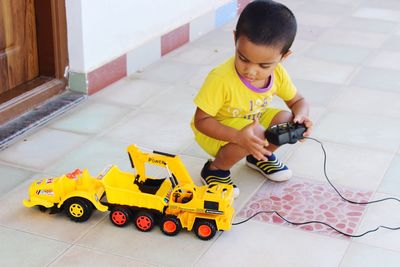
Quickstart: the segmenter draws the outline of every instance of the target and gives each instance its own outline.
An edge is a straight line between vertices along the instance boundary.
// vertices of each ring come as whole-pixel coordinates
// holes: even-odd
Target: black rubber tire
[[[178,234],[181,231],[182,227],[180,220],[177,217],[173,216],[165,216],[167,217],[163,217],[160,223],[160,226],[161,230],[165,235],[170,236],[174,236]]]
[[[39,205],[37,206],[40,211],[42,212],[46,212],[47,210],[47,208],[46,207],[42,205]]]
[[[82,222],[86,221],[90,218],[91,214],[93,211],[93,207],[91,202],[83,198],[75,197],[70,199],[69,199],[65,202],[64,207],[66,213],[68,217],[72,220],[76,222]]]
[[[197,237],[202,240],[208,240],[212,239],[215,235],[217,231],[217,229],[215,223],[207,220],[198,220],[200,221],[196,222],[194,229],[194,231]]]
[[[151,231],[154,226],[154,218],[152,214],[148,212],[142,211],[141,211],[136,214],[134,221],[136,227],[139,231],[146,232]]]
[[[116,207],[112,209],[110,213],[110,219],[111,221],[115,226],[122,227],[126,226],[131,220],[131,213],[129,209],[122,207]]]

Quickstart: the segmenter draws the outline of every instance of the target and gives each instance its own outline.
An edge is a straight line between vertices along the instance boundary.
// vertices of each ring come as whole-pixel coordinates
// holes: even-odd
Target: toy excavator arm
[[[138,182],[144,182],[146,179],[145,167],[145,163],[147,163],[165,168],[168,172],[172,183],[179,184],[194,184],[186,168],[178,155],[175,155],[157,151],[153,151],[153,153],[147,153],[140,151],[138,147],[134,145],[130,145],[128,148],[128,152],[132,167],[136,170],[136,179],[138,179]]]

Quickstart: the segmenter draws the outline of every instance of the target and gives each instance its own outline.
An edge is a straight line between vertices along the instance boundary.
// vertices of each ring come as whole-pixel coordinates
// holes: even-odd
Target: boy
[[[293,84],[290,78],[281,64],[291,53],[290,48],[294,40],[297,28],[296,20],[292,12],[285,6],[277,2],[266,0],[258,0],[247,5],[240,16],[234,34],[235,45],[236,49],[235,56],[212,70],[209,74],[194,101],[197,107],[191,126],[194,132],[196,141],[206,152],[216,159],[207,161],[201,172],[202,182],[206,184],[225,183],[233,185],[236,198],[239,194],[239,189],[232,181],[230,177],[230,170],[233,165],[245,157],[248,166],[261,172],[264,176],[273,181],[287,181],[293,173],[272,154],[278,148],[265,140],[264,131],[270,125],[291,121],[304,124],[308,128],[303,136],[310,136],[312,127],[312,123],[308,116],[309,112],[309,105]],[[269,107],[274,94],[283,99],[291,112]]]

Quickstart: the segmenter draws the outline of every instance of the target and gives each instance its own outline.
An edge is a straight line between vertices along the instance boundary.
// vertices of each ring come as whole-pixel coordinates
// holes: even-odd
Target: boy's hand
[[[293,122],[301,124],[304,124],[307,129],[306,132],[304,132],[303,136],[306,137],[310,136],[312,132],[312,130],[313,124],[311,120],[308,116],[302,115],[296,115],[293,120]],[[300,141],[302,141],[301,139]]]
[[[264,129],[259,125],[257,117],[253,122],[242,129],[238,132],[236,140],[237,144],[238,144],[247,150],[249,154],[253,155],[257,160],[267,160],[266,155],[270,156],[272,153],[265,148],[270,144],[267,141],[257,136],[258,131],[263,137]]]

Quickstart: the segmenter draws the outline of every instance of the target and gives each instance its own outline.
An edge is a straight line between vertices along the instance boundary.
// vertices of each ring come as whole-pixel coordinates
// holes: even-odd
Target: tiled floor
[[[27,188],[34,178],[61,174],[77,168],[88,168],[91,173],[98,173],[108,164],[116,164],[126,171],[131,170],[125,148],[133,142],[141,147],[180,154],[195,182],[200,184],[199,172],[207,156],[194,142],[189,123],[194,110],[192,100],[208,71],[214,66],[230,56],[233,51],[232,22],[169,54],[159,61],[140,72],[114,84],[91,97],[74,109],[45,125],[23,140],[0,152],[0,187],[2,206],[0,210],[0,266],[306,266],[352,266],[400,266],[400,231],[381,230],[360,238],[344,238],[316,225],[304,228],[290,226],[275,217],[259,217],[219,234],[212,240],[207,242],[198,240],[193,233],[182,232],[176,237],[166,237],[157,228],[149,233],[138,232],[133,226],[118,228],[111,224],[106,213],[95,212],[90,220],[81,224],[72,222],[63,214],[52,215],[23,207],[22,200],[27,197]],[[314,137],[324,142],[328,155],[328,173],[338,188],[359,199],[358,191],[373,199],[400,195],[400,0],[284,0],[297,16],[299,23],[299,33],[293,48],[294,52],[285,65],[297,85],[312,105],[311,115],[315,123]],[[267,182],[256,172],[239,163],[232,170],[233,176],[241,190],[241,195],[235,202],[236,222],[246,218],[252,211],[265,208],[290,209],[296,214],[285,213],[293,220],[326,219],[342,229],[360,233],[380,225],[400,226],[400,202],[392,201],[360,207],[341,202],[326,182],[322,172],[323,155],[319,145],[311,141],[283,147],[276,154],[291,167],[295,176],[293,180],[282,184]],[[281,101],[273,101],[278,106],[282,107]]]

